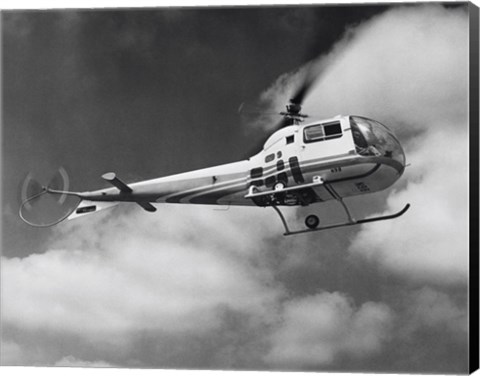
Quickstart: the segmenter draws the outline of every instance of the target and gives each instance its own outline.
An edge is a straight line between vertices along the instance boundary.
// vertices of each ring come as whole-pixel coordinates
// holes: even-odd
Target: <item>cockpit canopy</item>
[[[381,156],[391,158],[399,162],[404,166],[405,164],[405,155],[400,143],[392,132],[384,125],[374,120],[358,116],[350,116],[350,124],[355,145],[357,153],[363,156]]]
[[[366,157],[370,156],[391,158],[405,167],[405,155],[401,145],[393,133],[384,125],[374,120],[359,116],[346,116],[341,118],[340,117],[319,123],[304,126],[292,125],[281,129],[272,134],[264,144],[264,151],[268,150],[274,145],[286,145],[298,142],[306,144],[313,143],[341,138],[348,127],[348,122],[350,123],[350,127],[357,154]],[[303,129],[303,138],[297,139],[299,129]]]

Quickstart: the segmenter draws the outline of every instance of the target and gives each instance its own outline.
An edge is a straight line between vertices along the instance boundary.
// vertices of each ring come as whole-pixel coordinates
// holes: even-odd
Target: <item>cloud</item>
[[[268,286],[270,276],[230,253],[228,249],[237,243],[236,251],[257,245],[249,239],[257,239],[250,231],[248,240],[240,238],[242,229],[226,222],[219,222],[224,215],[219,214],[216,219],[207,213],[210,209],[199,210],[192,209],[174,214],[174,209],[166,208],[159,216],[151,217],[137,211],[128,216],[90,219],[91,223],[86,227],[75,225],[62,237],[62,242],[74,244],[77,249],[53,249],[44,254],[2,260],[2,271],[7,282],[3,290],[3,298],[9,302],[3,313],[5,322],[20,322],[24,326],[32,328],[50,326],[64,330],[95,333],[144,328],[160,328],[166,331],[201,330],[210,330],[217,325],[215,308],[223,304],[238,310],[261,313],[263,303],[267,303],[276,292]],[[205,231],[205,222],[189,227],[201,216],[212,218],[212,222],[208,220],[210,232]],[[239,240],[227,243],[221,241],[227,237],[235,239],[235,234]],[[190,230],[184,231],[186,225]]]
[[[412,208],[404,216],[394,221],[387,221],[364,227],[353,240],[349,250],[353,253],[361,255],[397,274],[418,282],[428,282],[444,285],[460,283],[466,283],[468,275],[468,150],[465,144],[465,138],[453,132],[445,132],[430,136],[414,151],[409,155],[414,164],[406,170],[407,185],[404,189],[392,191],[387,201],[387,212],[399,209],[405,202],[411,202]]]
[[[378,92],[372,91],[366,97],[364,106],[382,119],[389,119],[398,133],[404,135],[404,143],[407,153],[407,162],[411,163],[404,178],[406,187],[392,190],[387,201],[387,212],[395,211],[406,202],[411,202],[412,210],[399,220],[365,226],[352,242],[351,251],[377,261],[384,267],[400,275],[416,281],[446,284],[466,282],[468,271],[468,140],[467,127],[468,95],[468,50],[467,17],[463,10],[447,11],[439,7],[427,8],[422,12],[403,11],[403,22],[393,23],[394,12],[380,20],[376,28],[374,22],[365,32],[377,40],[390,22],[391,29],[403,37],[392,40],[384,50],[386,55],[377,64],[366,56],[358,55],[355,59],[373,67],[369,81],[382,83]],[[368,42],[362,42],[359,47],[371,52]],[[378,40],[374,45],[382,45]]]
[[[285,289],[275,276],[275,266],[279,262],[268,258],[272,240],[278,236],[278,224],[268,220],[272,214],[261,209],[244,208],[232,209],[228,212],[201,207],[167,205],[151,216],[134,207],[122,207],[66,223],[56,228],[48,252],[22,258],[2,259],[2,299],[9,303],[3,310],[4,337],[11,345],[1,363],[75,366],[192,367],[235,367],[239,365],[262,368],[266,365],[304,368],[333,363],[341,353],[362,358],[378,351],[388,335],[394,313],[383,303],[366,302],[358,308],[342,293],[324,293],[305,298],[286,299]],[[256,210],[257,216],[252,221],[251,210]],[[62,338],[63,348],[58,348],[58,338]]]
[[[119,335],[129,336],[132,332],[153,331],[166,335],[192,336],[205,335],[221,328],[223,311],[228,310],[250,316],[255,323],[268,322],[271,307],[283,293],[282,288],[274,284],[271,271],[262,264],[262,237],[273,231],[259,209],[258,222],[245,215],[244,209],[234,210],[238,215],[217,211],[204,207],[173,207],[168,205],[157,215],[148,215],[140,210],[134,210],[128,215],[117,215],[120,211],[96,215],[60,226],[51,243],[51,249],[43,254],[34,254],[24,258],[2,258],[2,300],[9,303],[2,306],[2,322],[5,326],[19,328],[29,331],[47,330],[96,341],[117,343]],[[260,221],[267,225],[259,226]]]
[[[405,174],[389,193],[383,208],[372,209],[383,213],[396,212],[409,201],[413,207],[401,218],[392,221],[365,225],[351,243],[350,252],[380,264],[384,268],[414,281],[446,284],[465,283],[467,276],[468,244],[468,18],[464,8],[450,10],[436,4],[396,8],[374,18],[369,22],[350,29],[330,53],[311,63],[321,74],[304,104],[304,112],[329,117],[339,114],[358,114],[379,120],[395,131],[406,151],[408,167]],[[308,70],[309,66],[283,76],[261,97],[275,108],[282,107]]]
[[[0,365],[9,365],[13,366],[20,365],[24,365],[23,352],[21,347],[18,343],[9,340],[5,340],[2,334],[2,339],[0,345]]]
[[[434,330],[441,327],[446,335],[452,336],[459,341],[464,341],[468,334],[468,316],[467,309],[465,304],[459,304],[447,294],[430,287],[423,287],[410,295],[407,304],[408,308],[403,327],[403,335],[410,336],[417,331]]]
[[[54,366],[69,367],[87,367],[100,368],[115,367],[115,366],[106,362],[102,361],[86,361],[78,359],[70,355],[71,356],[68,356],[64,357],[55,363]]]
[[[464,121],[468,92],[468,18],[464,9],[453,10],[434,5],[398,7],[375,17],[370,21],[349,29],[342,40],[335,45],[331,52],[321,57],[295,72],[281,76],[262,96],[263,101],[270,101],[275,109],[283,108],[299,83],[313,69],[319,75],[304,103],[304,112],[324,117],[340,114],[362,114],[383,120],[394,127],[404,121],[408,126],[426,130],[440,119],[457,120],[459,115]]]
[[[293,299],[285,303],[281,322],[271,338],[272,342],[272,349],[266,358],[268,362],[276,366],[291,368],[310,368],[332,363],[341,354],[348,354],[353,356],[363,357],[379,351],[383,342],[389,337],[389,329],[393,319],[393,312],[383,303],[367,302],[357,309],[347,297],[339,293],[329,293],[325,292],[316,295]]]
[[[309,103],[325,108],[322,112],[339,113],[354,113],[360,111],[385,121],[391,120],[396,123],[401,120],[411,127],[428,128],[440,118],[455,119],[458,114],[464,115],[467,96],[468,74],[468,29],[467,16],[464,10],[451,11],[439,6],[398,8],[377,17],[370,22],[358,28],[346,43],[347,48],[342,48],[341,43],[334,53],[336,57],[318,83],[319,95],[312,94]]]
[[[394,220],[364,225],[350,236],[348,250],[352,257],[348,260],[363,266],[365,260],[386,276],[395,275],[403,285],[394,291],[407,297],[399,304],[397,296],[381,296],[396,313],[392,332],[396,339],[392,348],[400,344],[421,344],[430,346],[422,355],[422,359],[434,359],[446,342],[438,346],[431,342],[447,329],[452,337],[447,343],[457,349],[465,349],[467,342],[464,296],[453,300],[452,288],[465,287],[468,276],[468,160],[468,18],[465,9],[448,9],[436,5],[397,7],[356,27],[352,27],[330,53],[313,62],[320,75],[304,104],[303,112],[323,119],[340,114],[358,114],[379,120],[395,131],[404,147],[409,165],[400,180],[385,194],[376,194],[376,202],[369,197],[365,205],[360,197],[356,199],[359,208],[372,215],[396,212],[408,202],[413,205],[403,217]],[[346,349],[316,337],[315,331],[302,331],[301,312],[287,305],[283,329],[273,336],[276,345],[270,354],[270,361],[276,364],[331,364]],[[261,97],[274,109],[283,108],[310,66],[280,77]],[[407,345],[403,350],[406,357],[413,355]],[[422,285],[436,286],[412,290]],[[405,369],[412,369],[406,360]],[[305,317],[307,323],[316,319]]]

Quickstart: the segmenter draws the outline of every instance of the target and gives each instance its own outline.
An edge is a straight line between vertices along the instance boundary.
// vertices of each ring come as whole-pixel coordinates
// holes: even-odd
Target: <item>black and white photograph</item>
[[[58,9],[10,9],[1,11],[2,59],[2,147],[1,366],[202,370],[441,374],[465,374],[478,367],[478,142],[472,149],[472,136],[478,140],[478,7],[468,2],[432,2],[424,3],[371,3]],[[470,222],[476,207],[477,222]]]

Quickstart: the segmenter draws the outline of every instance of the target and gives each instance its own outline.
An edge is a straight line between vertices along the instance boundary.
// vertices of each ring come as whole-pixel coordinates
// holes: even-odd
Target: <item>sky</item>
[[[439,4],[329,6],[261,8],[6,12],[2,13],[3,55],[3,189],[1,283],[1,364],[157,368],[458,373],[468,370],[468,11],[464,6],[446,7]],[[272,209],[223,207],[160,204],[154,215],[127,204],[47,229],[30,228],[17,217],[20,186],[29,172],[45,183],[62,167],[68,172],[72,190],[84,190],[105,187],[99,176],[113,170],[125,181],[136,181],[240,160],[259,137],[263,137],[276,118],[245,118],[236,111],[242,103],[266,113],[283,109],[309,61],[322,72],[304,105],[304,112],[320,119],[342,114],[359,114],[389,125],[403,144],[409,165],[401,179],[389,190],[347,200],[354,212],[366,215],[395,212],[408,202],[413,206],[403,217],[391,221],[283,238],[281,224]],[[339,214],[337,205],[331,203],[287,211],[289,220],[299,221],[314,209],[326,220]]]

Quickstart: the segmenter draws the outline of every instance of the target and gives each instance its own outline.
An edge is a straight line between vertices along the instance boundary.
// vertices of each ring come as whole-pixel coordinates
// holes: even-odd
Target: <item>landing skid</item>
[[[280,217],[285,228],[285,236],[298,234],[319,231],[341,227],[354,226],[354,225],[392,219],[396,218],[404,214],[409,208],[411,204],[406,204],[404,208],[398,212],[393,214],[368,218],[357,220],[353,219],[347,207],[342,200],[339,200],[346,212],[348,217],[348,221],[340,223],[337,223],[319,227],[291,231],[288,226],[283,214],[277,206],[272,206]]]

